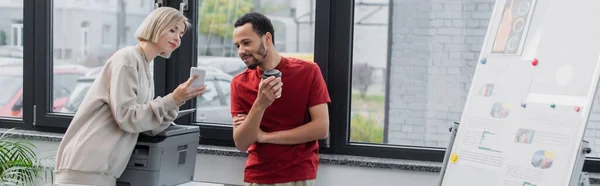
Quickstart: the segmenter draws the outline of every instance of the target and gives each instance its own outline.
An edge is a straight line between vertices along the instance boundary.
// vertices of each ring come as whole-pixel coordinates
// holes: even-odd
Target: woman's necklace
[[[152,82],[151,82],[152,80],[150,76],[149,68],[148,65],[149,63],[144,50],[143,49],[140,45],[137,45],[138,49],[139,49],[141,54],[142,54],[143,59],[144,67],[146,74],[148,82],[148,87],[151,88]]]

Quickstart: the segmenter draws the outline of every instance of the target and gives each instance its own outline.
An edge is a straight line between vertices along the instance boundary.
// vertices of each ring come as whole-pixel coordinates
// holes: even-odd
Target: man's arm
[[[310,116],[311,114],[312,121],[300,126],[293,129],[288,130],[278,131],[268,133],[260,131],[258,142],[261,143],[267,143],[289,145],[300,144],[308,142],[326,138],[328,134],[329,128],[329,122],[328,107],[327,103],[323,103],[309,108]]]
[[[241,125],[233,125],[233,137],[236,148],[241,151],[244,152],[254,143],[258,140],[258,135],[260,123],[266,109],[262,107],[255,103],[245,118]]]

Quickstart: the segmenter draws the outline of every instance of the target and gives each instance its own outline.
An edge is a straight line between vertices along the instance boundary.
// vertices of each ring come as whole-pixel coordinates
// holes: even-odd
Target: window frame
[[[332,15],[330,29],[330,42],[333,43],[328,50],[330,54],[328,66],[336,67],[329,69],[325,69],[327,78],[326,80],[332,101],[330,105],[330,130],[333,132],[331,141],[333,148],[333,153],[338,154],[365,156],[383,158],[390,158],[442,162],[443,157],[445,152],[445,148],[412,148],[393,145],[379,144],[350,143],[350,129],[351,90],[352,72],[354,19],[354,0],[332,0],[331,11]],[[393,6],[392,1],[390,0],[389,7]],[[393,14],[392,9],[390,9],[389,14]],[[391,21],[388,29],[392,28]],[[386,88],[386,92],[390,88]]]
[[[315,61],[320,67],[328,88],[332,101],[329,105],[330,123],[330,135],[328,139],[320,141],[321,147],[320,153],[414,160],[441,162],[446,149],[429,147],[418,148],[392,145],[381,145],[350,143],[350,94],[353,46],[354,8],[354,1],[342,0],[317,0],[315,13],[314,54]],[[23,9],[32,11],[23,11],[23,70],[30,72],[28,76],[23,76],[23,118],[0,118],[0,127],[51,132],[64,132],[72,119],[72,114],[51,113],[52,104],[53,64],[52,25],[53,1],[23,0]],[[190,20],[192,26],[182,39],[182,44],[180,48],[174,51],[170,59],[156,58],[154,64],[155,95],[163,96],[171,92],[189,77],[189,68],[197,64],[197,22],[198,12],[197,1],[189,1],[188,8],[184,13]],[[200,127],[201,144],[225,146],[234,146],[231,127],[227,126],[204,123],[193,123],[195,115],[181,118],[175,121],[180,124],[196,125]],[[600,172],[600,158],[588,157],[584,165],[584,172]],[[194,108],[196,104],[194,99],[184,104],[181,109]],[[165,6],[179,8],[180,0],[166,2]],[[389,108],[389,100],[386,95],[386,116]],[[391,35],[392,24],[390,19],[388,35]],[[388,67],[390,62],[391,52],[388,52]],[[389,6],[393,7],[393,1],[389,0]],[[389,12],[391,18],[393,11],[392,7]],[[387,81],[387,88],[391,83]],[[385,91],[389,94],[389,87]],[[390,50],[391,44],[387,45]],[[389,68],[386,73],[390,73]]]

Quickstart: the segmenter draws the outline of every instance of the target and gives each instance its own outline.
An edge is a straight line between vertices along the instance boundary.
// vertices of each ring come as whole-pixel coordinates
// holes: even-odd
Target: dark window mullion
[[[34,113],[35,84],[35,57],[34,59],[36,42],[35,36],[36,20],[37,19],[36,15],[36,11],[24,11],[27,10],[35,9],[39,1],[33,0],[24,0],[23,11],[23,73],[23,96],[23,123],[24,127],[30,129],[33,127]]]
[[[71,120],[72,116],[52,113],[53,95],[53,63],[53,34],[53,1],[35,1],[35,43],[34,54],[35,67],[34,71],[36,75],[34,76],[35,80],[35,120],[34,127],[51,127],[66,128]]]
[[[178,85],[186,81],[189,77],[189,69],[196,64],[197,56],[197,37],[196,18],[198,13],[197,10],[197,1],[188,1],[188,9],[184,11],[184,13],[192,25],[186,32],[181,41],[181,45],[178,49],[174,51],[169,59],[166,59],[166,86],[165,95],[173,92]],[[183,117],[175,121],[177,124],[189,124],[193,122],[191,114],[189,117]],[[172,1],[168,1],[165,5],[179,10],[180,6],[181,0],[176,0]],[[186,109],[193,108],[192,106],[195,102],[195,100],[189,100],[179,109]]]
[[[350,128],[349,115],[349,109],[351,104],[349,99],[351,70],[352,50],[352,33],[353,25],[352,21],[353,17],[353,5],[354,1],[342,0],[331,0],[330,10],[331,20],[329,36],[330,34],[328,63],[326,67],[327,79],[328,88],[332,102],[329,106],[330,113],[331,146],[334,153],[341,153],[347,145]]]
[[[330,35],[331,31],[330,22],[332,9],[331,4],[331,0],[316,0],[315,23],[314,46],[314,60],[319,66],[321,70],[323,77],[326,82],[328,81],[329,71],[329,65],[330,61],[329,59],[330,55],[329,55],[331,48],[329,47],[330,43]],[[333,126],[334,124],[330,122],[330,134],[327,139],[323,140],[319,140],[320,152],[329,153],[333,151],[333,145],[331,144],[333,136],[333,130],[339,128]],[[331,105],[329,105],[329,113],[332,113],[331,109]],[[329,147],[325,146],[329,144]]]

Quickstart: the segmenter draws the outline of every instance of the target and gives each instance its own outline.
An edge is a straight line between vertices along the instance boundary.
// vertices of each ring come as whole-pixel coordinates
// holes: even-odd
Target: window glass
[[[249,12],[259,12],[265,14],[271,21],[275,29],[274,39],[276,48],[283,56],[300,58],[313,61],[315,6],[315,0],[296,0],[292,1],[286,0],[199,0],[198,5],[198,29],[198,57],[197,66],[209,69],[206,78],[212,78],[223,79],[218,81],[223,93],[218,97],[227,105],[199,104],[203,101],[198,100],[197,114],[204,110],[210,110],[221,118],[211,117],[198,117],[196,122],[218,123],[231,126],[229,83],[234,76],[245,70],[246,66],[239,56],[232,40],[233,30],[236,19]]]
[[[13,117],[22,118],[22,99],[20,99],[23,93],[22,91],[23,85],[23,36],[23,1],[5,1],[0,6],[0,86],[2,86],[2,91],[0,91],[0,117]]]
[[[438,1],[406,0],[394,1],[391,7],[388,0],[356,0],[354,18],[351,119],[350,142],[446,148],[450,139],[450,133],[448,129],[453,123],[459,121],[474,72],[478,57],[486,32],[494,1]],[[390,17],[389,11],[394,13]]]
[[[200,106],[210,107],[213,106],[219,106],[220,104],[220,100],[218,91],[216,87],[215,88],[215,84],[214,80],[209,80],[205,82],[206,86],[206,88],[205,93],[197,98],[198,104]]]
[[[18,99],[22,94],[22,77],[14,76],[2,75],[1,70],[0,71],[0,85],[2,85],[3,91],[0,91],[0,117],[9,117],[22,116],[21,111],[23,109],[18,106],[22,104]],[[17,110],[11,110],[16,106],[20,108]]]
[[[225,103],[228,107],[230,104],[230,81],[219,80],[221,81],[217,81],[218,85],[221,88],[222,92],[222,96],[221,96],[225,101]]]
[[[71,98],[78,98],[84,95],[70,95],[76,93],[80,94],[87,91],[74,91],[75,87],[89,82],[77,80],[90,72],[97,71],[103,67],[109,57],[123,47],[135,45],[137,41],[127,28],[136,29],[147,15],[153,10],[153,6],[127,6],[128,0],[117,0],[113,3],[106,1],[77,1],[55,0],[53,4],[53,48],[54,53],[53,68],[53,93],[52,100],[54,112],[63,112],[72,113],[74,109],[78,108],[81,101],[74,101],[70,102]],[[153,4],[154,0],[146,0],[148,4]],[[94,80],[95,76],[90,76],[85,78]],[[71,104],[67,109],[66,104]],[[132,2],[128,3],[137,4]]]

